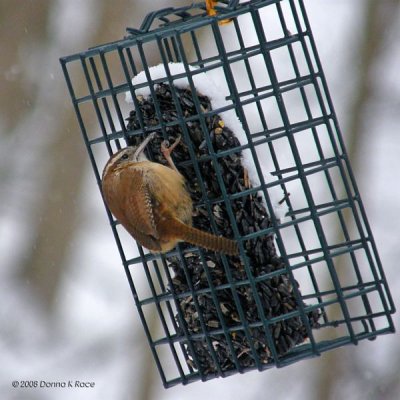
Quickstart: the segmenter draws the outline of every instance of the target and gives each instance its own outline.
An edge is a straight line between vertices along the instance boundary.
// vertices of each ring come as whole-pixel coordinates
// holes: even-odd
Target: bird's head
[[[156,133],[153,132],[142,142],[137,146],[129,146],[120,150],[111,157],[106,164],[103,171],[102,178],[104,178],[108,174],[118,168],[118,169],[123,167],[128,164],[137,162],[146,161],[147,159],[146,154],[145,156],[144,151],[149,142],[155,137]]]

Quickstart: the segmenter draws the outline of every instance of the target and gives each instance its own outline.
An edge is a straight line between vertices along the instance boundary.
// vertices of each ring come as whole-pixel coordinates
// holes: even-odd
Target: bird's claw
[[[163,152],[168,151],[169,147],[169,141],[167,140],[163,140],[161,144],[161,151]]]
[[[171,154],[175,148],[179,143],[181,139],[181,138],[180,134],[175,140],[173,144],[169,146],[169,142],[168,140],[164,140],[161,144],[161,152],[167,161],[170,166],[175,170],[178,171],[172,160],[171,155]]]

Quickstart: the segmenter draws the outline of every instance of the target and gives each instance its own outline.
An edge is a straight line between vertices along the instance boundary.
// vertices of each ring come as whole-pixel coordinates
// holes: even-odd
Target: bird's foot
[[[161,144],[161,152],[167,161],[171,168],[179,172],[176,167],[171,157],[172,152],[179,143],[181,139],[181,136],[179,135],[171,146],[170,147],[169,142],[168,140],[164,140]]]

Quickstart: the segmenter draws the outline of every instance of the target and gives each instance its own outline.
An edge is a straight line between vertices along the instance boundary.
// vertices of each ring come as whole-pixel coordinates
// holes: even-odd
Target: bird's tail
[[[234,241],[221,236],[217,236],[213,234],[200,230],[183,223],[180,221],[175,219],[173,223],[176,227],[177,232],[180,232],[180,239],[189,243],[209,250],[223,253],[229,255],[239,255],[237,243]]]

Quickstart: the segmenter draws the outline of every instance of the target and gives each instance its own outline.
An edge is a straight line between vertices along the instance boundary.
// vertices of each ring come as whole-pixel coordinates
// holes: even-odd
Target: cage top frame
[[[251,0],[241,3],[237,0],[223,1],[218,2],[228,4],[227,7],[216,6],[217,15],[211,16],[207,15],[204,2],[199,2],[186,6],[177,8],[169,7],[147,14],[140,28],[126,27],[127,35],[122,39],[94,46],[85,51],[71,54],[60,58],[61,65],[75,60],[79,60],[82,56],[86,58],[103,52],[105,53],[124,48],[140,43],[143,44],[160,38],[167,37],[174,33],[184,33],[208,25],[213,21],[222,21],[230,18],[234,18],[253,9],[258,9],[270,5],[279,3],[283,0]],[[158,18],[160,24],[153,28]]]
[[[207,17],[205,2],[200,2],[198,3],[194,3],[188,6],[178,7],[180,8],[169,7],[151,12],[145,16],[140,28],[136,28],[128,27],[126,30],[129,35],[142,35],[150,31],[152,26],[156,19],[168,25],[172,24],[171,16],[180,18],[180,22],[186,19],[194,19],[193,11],[197,10],[201,11],[198,16],[199,18]],[[239,0],[222,0],[218,2],[227,5],[223,8],[217,4],[214,9],[220,14],[235,10],[239,4]],[[156,28],[159,29],[160,25]]]

